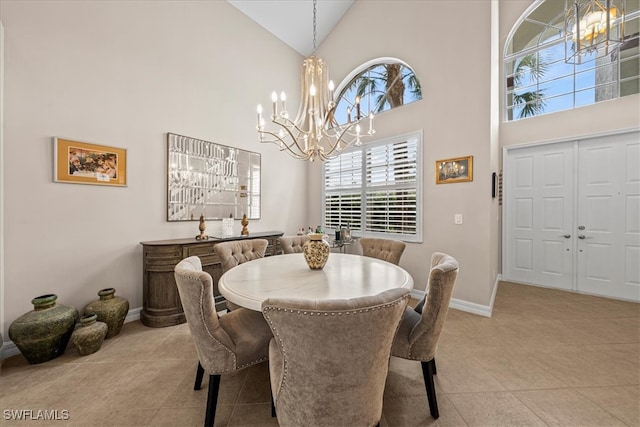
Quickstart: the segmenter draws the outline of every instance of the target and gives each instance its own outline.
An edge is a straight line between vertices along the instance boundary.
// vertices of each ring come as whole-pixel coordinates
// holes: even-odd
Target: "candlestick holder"
[[[208,240],[209,238],[210,237],[206,234],[204,232],[206,228],[204,216],[202,213],[200,216],[199,222],[199,226],[200,234],[195,237],[196,240]]]
[[[247,218],[246,213],[241,220],[241,224],[243,227],[240,235],[247,236],[249,235],[249,231],[247,227],[247,226],[249,222]]]

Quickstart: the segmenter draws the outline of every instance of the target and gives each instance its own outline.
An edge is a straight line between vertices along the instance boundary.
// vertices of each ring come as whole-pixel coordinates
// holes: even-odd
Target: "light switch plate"
[[[454,215],[454,223],[457,225],[463,224],[463,218],[462,214],[459,213]]]

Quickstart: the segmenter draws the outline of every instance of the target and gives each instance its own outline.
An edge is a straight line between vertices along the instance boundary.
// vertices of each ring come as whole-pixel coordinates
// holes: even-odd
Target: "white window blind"
[[[375,236],[399,239],[407,241],[421,241],[420,214],[421,150],[422,134],[418,132],[353,148],[335,159],[325,162],[324,175],[324,228],[331,229],[348,226],[355,235]]]

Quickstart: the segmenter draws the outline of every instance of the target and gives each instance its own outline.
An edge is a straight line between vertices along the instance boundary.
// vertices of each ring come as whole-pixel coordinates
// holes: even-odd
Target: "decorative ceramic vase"
[[[127,299],[119,296],[115,296],[115,288],[106,288],[98,291],[99,300],[89,303],[84,309],[84,314],[96,314],[98,321],[106,323],[108,327],[108,331],[106,335],[106,339],[110,338],[118,334],[121,329],[129,309],[129,303]]]
[[[309,234],[310,240],[303,245],[303,253],[308,266],[312,269],[322,269],[325,265],[328,259],[330,251],[330,244],[323,239],[323,235],[319,233],[312,233],[314,234]]]
[[[86,314],[81,317],[77,327],[73,332],[71,339],[71,341],[76,348],[79,354],[84,355],[92,354],[100,349],[108,330],[107,324],[97,320],[97,314]]]
[[[24,314],[11,323],[9,330],[9,336],[30,364],[39,364],[53,359],[63,354],[73,332],[75,324],[79,317],[77,308],[56,303],[57,295],[53,294],[47,294],[35,298],[30,302],[34,305],[34,310]]]

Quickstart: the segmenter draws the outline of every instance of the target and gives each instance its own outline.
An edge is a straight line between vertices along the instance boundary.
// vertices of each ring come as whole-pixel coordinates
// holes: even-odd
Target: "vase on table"
[[[313,233],[308,235],[310,239],[303,246],[303,251],[304,257],[310,269],[321,269],[325,266],[329,256],[330,250],[330,244],[323,239],[323,234],[319,233]]]
[[[72,344],[75,346],[79,354],[84,355],[88,355],[94,353],[100,349],[107,333],[108,327],[106,323],[97,320],[97,314],[86,314],[81,317],[77,327],[73,332],[71,339]]]
[[[57,294],[47,294],[35,298],[30,302],[35,306],[33,310],[24,314],[11,323],[9,330],[9,337],[24,356],[30,364],[39,364],[53,359],[63,354],[73,332],[76,321],[79,317],[77,308],[57,303]]]
[[[129,303],[127,299],[115,295],[116,290],[113,288],[106,288],[98,291],[99,300],[89,303],[84,309],[84,314],[96,314],[98,321],[106,323],[108,328],[106,339],[110,338],[117,335],[121,329],[129,309]]]

